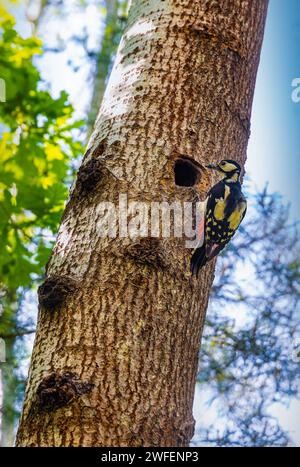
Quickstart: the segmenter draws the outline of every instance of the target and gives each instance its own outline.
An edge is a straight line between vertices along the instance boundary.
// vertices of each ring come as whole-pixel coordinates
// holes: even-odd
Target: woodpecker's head
[[[231,181],[233,182],[238,181],[240,175],[241,169],[240,165],[235,161],[230,159],[224,159],[226,160],[222,160],[217,164],[209,164],[205,167],[216,170],[223,175],[226,180],[227,181]]]

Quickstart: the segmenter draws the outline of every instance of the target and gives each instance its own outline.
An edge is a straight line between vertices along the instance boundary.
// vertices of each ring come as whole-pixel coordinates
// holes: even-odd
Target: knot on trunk
[[[98,186],[99,182],[103,181],[107,175],[112,175],[105,164],[105,161],[109,159],[113,159],[120,150],[121,144],[118,140],[108,143],[107,139],[105,138],[92,147],[88,149],[84,156],[84,160],[78,172],[76,184],[76,188],[78,195],[85,195],[93,191]]]
[[[77,283],[71,278],[67,276],[53,276],[46,279],[44,283],[40,286],[38,290],[39,304],[45,309],[50,311],[62,305],[67,295],[74,291]]]
[[[62,374],[53,373],[43,379],[39,385],[37,391],[37,408],[43,411],[53,411],[68,404],[76,398],[91,391],[94,386],[94,384],[86,382],[82,382],[76,374],[67,372]]]
[[[160,268],[165,268],[167,265],[167,260],[166,253],[161,244],[159,240],[154,238],[146,238],[140,240],[140,241],[129,246],[126,250],[126,255],[133,260],[144,265]]]
[[[86,194],[92,191],[98,184],[102,177],[102,168],[99,160],[94,157],[93,156],[90,160],[80,167],[77,178],[77,188],[79,193],[81,194],[85,193]]]

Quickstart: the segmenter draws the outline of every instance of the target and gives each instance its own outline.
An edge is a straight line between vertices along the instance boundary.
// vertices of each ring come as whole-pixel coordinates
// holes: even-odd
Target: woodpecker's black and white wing
[[[199,271],[205,264],[216,256],[225,246],[230,240],[236,231],[245,215],[247,206],[246,200],[242,193],[240,183],[226,184],[221,181],[212,188],[209,192],[206,202],[204,219],[202,225],[200,222],[199,230],[201,230],[201,238],[191,258],[191,272],[197,275]]]

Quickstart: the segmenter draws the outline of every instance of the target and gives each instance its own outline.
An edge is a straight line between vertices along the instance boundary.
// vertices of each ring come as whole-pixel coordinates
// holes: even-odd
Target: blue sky
[[[300,104],[293,102],[292,97],[293,88],[291,84],[295,78],[300,78],[300,0],[270,0],[260,63],[257,78],[252,112],[251,129],[251,135],[248,148],[248,157],[246,167],[247,173],[257,187],[262,188],[267,181],[271,192],[276,191],[282,194],[285,200],[291,203],[291,215],[294,220],[300,220]],[[281,406],[274,406],[274,413],[279,419],[283,427],[289,431],[296,445],[300,446],[300,405],[299,401],[293,401],[288,409]]]
[[[256,185],[261,188],[268,180],[271,191],[279,191],[291,204],[293,218],[300,219],[299,198],[300,150],[300,103],[293,102],[291,96],[293,90],[291,83],[294,78],[300,78],[300,0],[270,0],[266,28],[256,86],[252,115],[252,128],[248,151],[247,171]]]

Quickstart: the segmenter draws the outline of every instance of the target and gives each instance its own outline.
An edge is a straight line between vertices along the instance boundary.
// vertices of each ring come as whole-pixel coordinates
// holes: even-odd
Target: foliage
[[[52,97],[34,64],[34,57],[42,52],[41,43],[36,37],[22,38],[15,29],[14,19],[1,7],[0,16],[0,76],[6,82],[6,102],[0,104],[0,274],[1,309],[0,337],[5,339],[7,362],[3,367],[4,392],[3,427],[8,428],[16,418],[18,410],[17,404],[24,390],[24,383],[19,370],[24,353],[23,337],[34,331],[33,323],[19,318],[24,292],[33,287],[43,274],[45,264],[52,248],[53,238],[64,208],[70,175],[70,162],[72,158],[77,158],[82,151],[82,145],[76,138],[75,132],[82,126],[82,122],[73,120],[73,110],[64,91],[56,100]]]
[[[2,32],[0,42],[1,55],[0,68],[0,76],[6,81],[6,102],[0,105],[1,136],[0,149],[1,158],[0,173],[0,248],[1,252],[0,263],[0,283],[10,290],[31,285],[33,274],[40,275],[51,250],[51,245],[46,234],[55,232],[64,208],[64,203],[67,196],[67,187],[65,183],[68,175],[70,157],[77,157],[82,149],[81,144],[75,141],[72,135],[72,130],[80,126],[81,122],[72,122],[73,108],[68,102],[66,93],[62,92],[58,99],[53,99],[48,91],[43,89],[41,77],[32,60],[35,54],[41,53],[41,45],[39,40],[35,38],[24,39],[15,31],[12,17],[6,15],[0,24]]]
[[[47,51],[57,53],[62,52],[70,41],[81,47],[91,67],[96,64],[96,72],[104,84],[125,18],[126,1],[114,2],[113,11],[109,2],[99,0],[99,6],[105,19],[103,39],[99,50],[89,49],[87,32],[84,27],[76,33],[72,31],[69,39],[65,42],[59,36],[54,46],[41,45],[41,41],[34,37],[24,39],[15,30],[13,17],[2,8],[0,12],[0,77],[5,80],[7,91],[6,102],[0,106],[0,249],[0,286],[2,309],[0,328],[0,337],[5,339],[7,362],[3,367],[4,393],[4,405],[1,409],[3,442],[11,445],[14,424],[18,417],[24,390],[24,366],[21,362],[28,359],[27,335],[34,332],[34,317],[28,311],[28,300],[30,289],[34,289],[42,274],[53,244],[53,239],[63,210],[73,166],[82,150],[81,144],[76,137],[83,122],[74,122],[72,108],[64,91],[57,100],[52,98],[35,65],[36,58]],[[46,21],[60,17],[68,16],[73,10],[86,8],[88,2],[75,2],[72,6],[67,2],[60,2],[59,13],[55,2],[50,0],[41,4],[41,8],[34,17],[26,11],[35,31]],[[35,301],[35,295],[30,293],[30,301]],[[78,65],[68,62],[77,71]],[[120,24],[115,26],[115,18]],[[101,98],[101,90],[96,97]],[[23,309],[23,302],[27,309]]]
[[[199,380],[211,392],[211,403],[218,400],[219,418],[224,426],[217,430],[212,426],[198,433],[200,440],[219,445],[266,446],[286,445],[289,438],[272,415],[272,407],[277,403],[288,404],[291,398],[299,396],[299,367],[292,357],[292,347],[300,331],[300,309],[299,305],[300,293],[300,237],[296,226],[288,225],[288,209],[276,194],[269,194],[266,189],[252,199],[253,207],[236,237],[224,254],[218,261],[216,279],[213,286],[200,357],[201,365]]]

